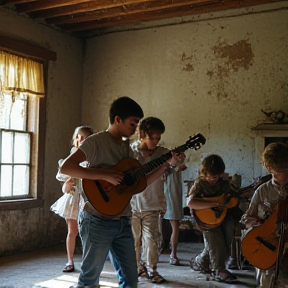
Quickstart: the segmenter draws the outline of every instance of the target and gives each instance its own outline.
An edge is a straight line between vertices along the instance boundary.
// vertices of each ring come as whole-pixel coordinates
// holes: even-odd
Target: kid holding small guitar
[[[248,209],[242,217],[241,222],[248,230],[242,241],[242,252],[244,256],[250,263],[256,267],[257,272],[256,274],[261,288],[268,288],[273,287],[274,280],[277,276],[280,266],[280,272],[284,278],[281,282],[287,284],[288,276],[287,253],[288,237],[287,233],[288,207],[288,143],[271,143],[265,149],[262,155],[262,162],[268,172],[272,174],[272,179],[258,187],[252,198]],[[286,257],[286,265],[283,260]],[[281,258],[283,262],[280,264]],[[285,253],[285,246],[286,248],[286,256]]]
[[[132,216],[131,221],[134,238],[139,279],[141,280],[146,278],[153,283],[161,284],[166,280],[157,272],[157,266],[159,255],[159,250],[160,234],[162,232],[159,228],[162,221],[162,217],[165,213],[166,209],[166,203],[163,186],[163,180],[161,176],[157,180],[150,185],[142,192],[133,196],[131,200]],[[144,164],[170,151],[166,148],[158,145],[165,130],[164,123],[159,119],[155,117],[149,117],[142,120],[139,126],[139,139],[132,143],[130,143],[136,159],[142,164]],[[178,157],[184,160],[185,156],[182,152]]]
[[[238,278],[226,269],[226,262],[230,254],[231,243],[234,236],[235,222],[232,213],[227,213],[227,208],[230,204],[227,200],[230,194],[235,192],[231,185],[228,175],[224,173],[225,169],[225,164],[222,158],[217,155],[213,154],[204,158],[201,165],[200,172],[200,178],[195,181],[188,194],[188,206],[192,211],[203,233],[204,243],[204,250],[198,256],[191,260],[191,265],[192,269],[202,271],[208,273],[211,266],[211,275],[214,280],[228,283]],[[197,216],[197,211],[201,212],[204,211],[206,217],[210,212],[214,219],[211,219],[211,224],[202,222]],[[213,220],[221,219],[219,223]],[[236,206],[233,203],[232,207]],[[219,216],[215,217],[216,213]]]

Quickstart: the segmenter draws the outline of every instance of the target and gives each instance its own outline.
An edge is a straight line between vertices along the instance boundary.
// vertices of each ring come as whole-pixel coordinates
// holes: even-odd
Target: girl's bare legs
[[[67,264],[69,265],[73,265],[73,259],[76,242],[76,237],[78,233],[78,229],[77,220],[73,219],[67,219],[68,231],[67,237],[66,240],[66,245],[68,261]]]
[[[172,232],[170,240],[171,244],[171,251],[170,258],[177,259],[177,250],[179,235],[179,229],[180,221],[178,220],[170,220],[170,223],[172,228]]]

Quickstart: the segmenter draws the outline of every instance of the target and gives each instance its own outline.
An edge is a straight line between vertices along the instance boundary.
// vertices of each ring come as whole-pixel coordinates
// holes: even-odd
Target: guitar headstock
[[[198,133],[194,135],[189,137],[189,140],[186,141],[186,143],[174,149],[173,150],[173,151],[178,153],[183,152],[188,149],[192,149],[197,150],[201,148],[206,142],[206,140],[204,136],[202,134]]]
[[[197,150],[201,148],[206,142],[206,140],[204,136],[202,134],[198,133],[192,136],[190,136],[188,141],[186,141],[187,148]]]

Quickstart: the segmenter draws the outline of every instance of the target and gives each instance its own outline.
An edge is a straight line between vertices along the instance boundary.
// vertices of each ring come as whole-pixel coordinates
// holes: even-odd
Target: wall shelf
[[[263,124],[259,124],[255,127],[250,128],[253,130],[263,131],[261,130],[279,130],[277,131],[281,130],[283,131],[284,130],[288,130],[288,124],[281,124],[265,123],[261,123]]]

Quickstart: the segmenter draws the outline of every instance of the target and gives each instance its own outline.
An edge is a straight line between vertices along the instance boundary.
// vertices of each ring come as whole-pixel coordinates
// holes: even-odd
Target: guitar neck
[[[140,179],[138,178],[144,177],[151,172],[171,158],[172,156],[171,152],[166,153],[142,165],[140,168],[127,172],[129,175],[135,179]]]
[[[140,167],[134,170],[128,171],[124,173],[124,178],[122,182],[123,185],[130,186],[134,184],[137,180],[143,177],[144,177],[151,172],[164,163],[172,157],[172,155],[171,151],[158,157],[144,164]],[[200,149],[201,145],[205,144],[206,140],[202,135],[198,133],[192,137],[191,136],[187,142],[186,140],[186,143],[179,146],[172,150],[174,152],[179,153],[183,152],[188,149],[192,149],[196,150]]]

